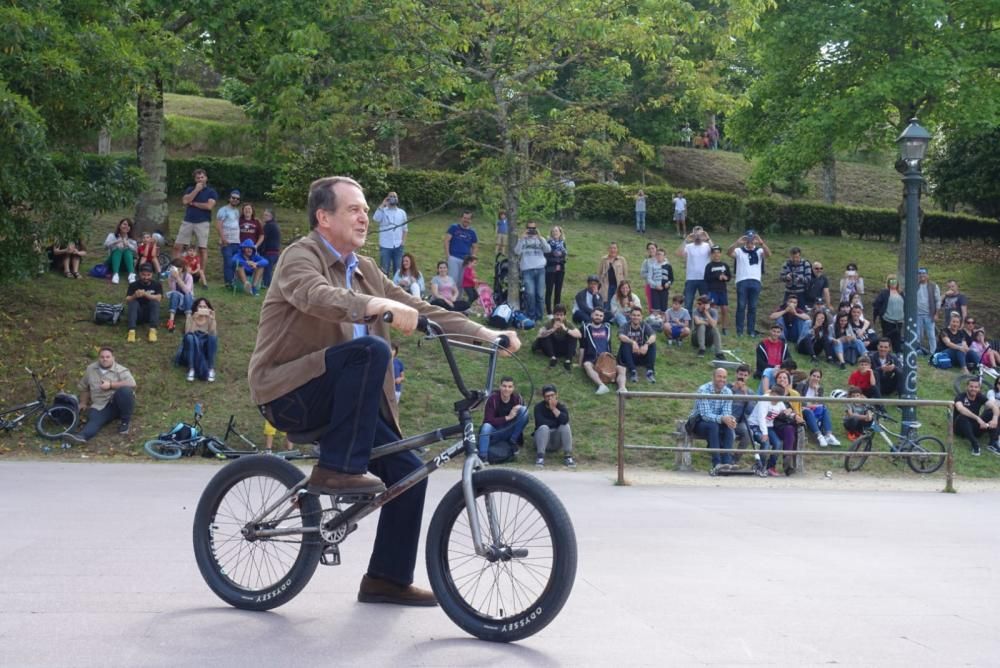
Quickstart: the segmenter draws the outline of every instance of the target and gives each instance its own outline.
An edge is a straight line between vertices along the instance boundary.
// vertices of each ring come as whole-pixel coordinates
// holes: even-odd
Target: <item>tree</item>
[[[1000,219],[1000,131],[1000,127],[991,130],[949,135],[945,144],[933,157],[929,176],[934,186],[934,197],[943,205],[949,208],[962,203],[975,207],[981,215]]]

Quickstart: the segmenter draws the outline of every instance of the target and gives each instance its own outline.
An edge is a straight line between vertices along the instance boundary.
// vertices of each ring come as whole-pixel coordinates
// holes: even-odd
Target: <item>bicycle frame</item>
[[[13,430],[30,417],[46,409],[47,405],[47,397],[44,389],[37,376],[31,369],[25,368],[25,371],[30,374],[38,392],[37,398],[33,401],[8,408],[0,411],[0,429],[7,431]],[[21,413],[12,419],[8,419],[8,416],[17,413]]]
[[[920,425],[919,423],[909,423],[905,422],[901,423],[901,432],[897,433],[888,427],[882,424],[882,420],[895,421],[893,417],[876,412],[871,429],[874,434],[877,434],[884,440],[891,450],[902,450],[904,444],[911,443],[914,441],[912,434]],[[890,436],[898,440],[894,443]]]

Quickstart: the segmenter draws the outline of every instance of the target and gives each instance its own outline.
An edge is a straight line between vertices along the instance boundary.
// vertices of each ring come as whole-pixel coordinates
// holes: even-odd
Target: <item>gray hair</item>
[[[322,209],[332,211],[336,211],[336,204],[335,186],[339,183],[346,183],[355,186],[363,191],[362,186],[352,178],[343,176],[334,176],[330,177],[324,177],[316,180],[310,185],[308,197],[308,212],[310,228],[314,229],[318,225],[317,212]]]

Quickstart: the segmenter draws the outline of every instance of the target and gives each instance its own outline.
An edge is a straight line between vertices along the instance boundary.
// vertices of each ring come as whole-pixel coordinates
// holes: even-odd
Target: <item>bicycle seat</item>
[[[301,445],[310,444],[317,442],[321,436],[327,432],[329,428],[327,425],[310,431],[300,432],[288,432],[286,435],[290,442]]]

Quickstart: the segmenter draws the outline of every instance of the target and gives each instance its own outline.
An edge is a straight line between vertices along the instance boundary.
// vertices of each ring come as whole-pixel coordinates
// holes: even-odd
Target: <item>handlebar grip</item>
[[[497,345],[501,348],[508,348],[510,344],[509,336],[505,335],[500,335],[497,339]]]
[[[416,325],[417,330],[424,334],[428,334],[428,324],[429,322],[426,316],[421,315],[418,316],[417,327]]]
[[[393,323],[393,315],[392,311],[386,311],[382,316],[382,321],[387,324]]]

